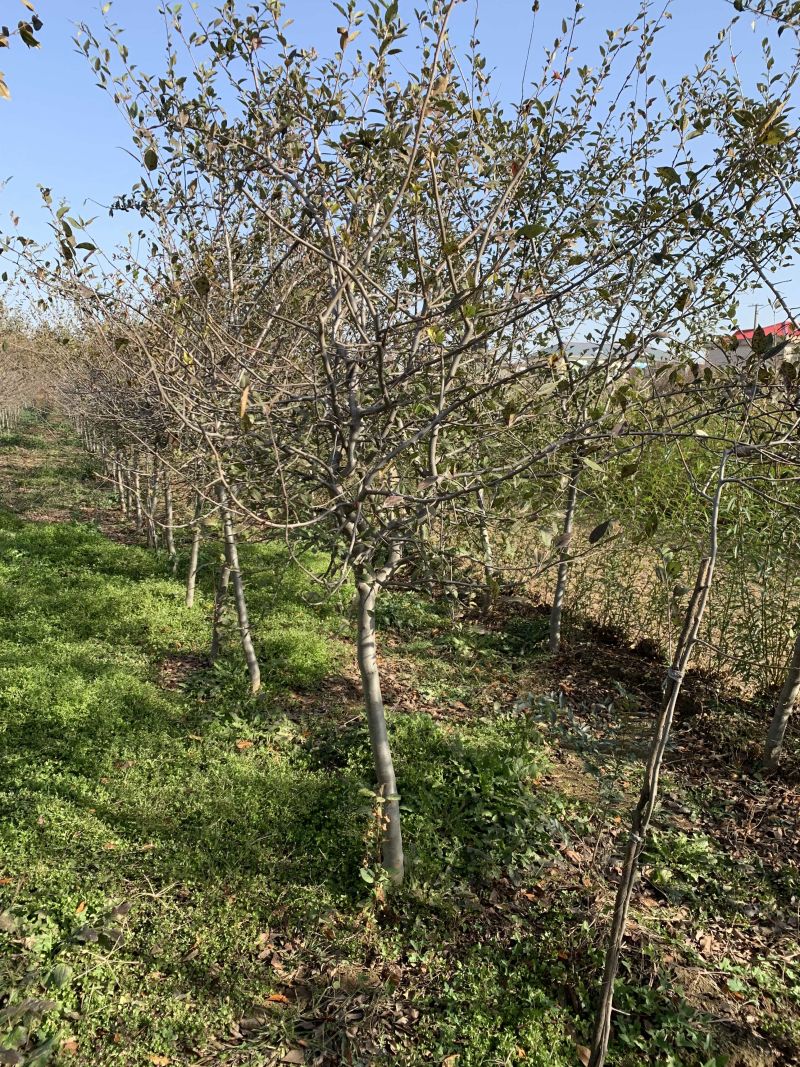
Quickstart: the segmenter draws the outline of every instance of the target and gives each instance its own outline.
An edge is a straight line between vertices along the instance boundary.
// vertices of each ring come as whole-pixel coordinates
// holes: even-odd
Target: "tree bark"
[[[558,653],[561,643],[561,630],[564,601],[570,566],[570,543],[572,536],[577,501],[578,483],[581,467],[580,461],[576,456],[571,469],[567,491],[565,515],[562,530],[556,583],[549,621],[549,653]]]
[[[765,770],[774,770],[777,766],[782,752],[786,729],[793,710],[800,699],[800,625],[799,625],[791,659],[783,686],[776,702],[765,747],[763,766]]]
[[[152,459],[152,465],[149,490],[146,511],[148,542],[148,546],[157,550],[158,546],[158,535],[156,521],[156,512],[158,497],[159,475],[159,467],[158,458],[154,455]]]
[[[195,503],[193,527],[193,535],[187,577],[185,602],[187,607],[192,607],[194,602],[197,575],[198,571],[199,554],[202,537],[201,515],[202,511],[202,498],[199,492],[195,496]]]
[[[230,573],[240,632],[241,642],[247,664],[250,681],[251,692],[255,693],[261,688],[260,670],[252,639],[248,613],[240,567],[234,526],[227,504],[227,497],[224,486],[220,484],[218,488],[218,497],[222,518],[226,560]]]
[[[404,861],[398,793],[392,757],[388,738],[376,650],[375,606],[378,587],[374,581],[357,580],[358,604],[358,661],[361,676],[378,792],[383,799],[384,828],[382,846],[383,865],[394,884],[401,885],[404,875]]]
[[[141,532],[143,528],[143,510],[141,484],[141,476],[139,466],[139,454],[134,456],[133,462],[135,467],[133,482],[133,487],[135,502],[135,527],[137,532]]]
[[[172,489],[169,474],[165,472],[164,483],[165,517],[165,534],[169,560],[171,562],[173,574],[177,571],[177,555],[174,536],[174,511]]]
[[[127,502],[123,470],[118,453],[115,462],[115,471],[117,488],[119,497],[121,510],[124,516],[127,514]]]
[[[492,605],[495,570],[493,549],[487,520],[484,489],[480,488],[477,494],[479,509],[479,515],[480,533],[483,557],[485,589],[483,600],[483,609],[487,613]]]
[[[694,588],[684,616],[684,622],[666,678],[639,799],[633,813],[614,910],[599,1003],[594,1026],[589,1067],[604,1067],[610,1036],[614,986],[638,864],[657,799],[661,768],[682,683],[696,643],[709,596],[717,555],[717,526],[721,493],[724,484],[725,455],[722,461],[712,508],[710,547],[709,554],[700,561]]]
[[[212,634],[209,658],[212,663],[217,659],[221,645],[221,630],[227,599],[230,576],[230,568],[225,562],[219,569],[216,585],[212,627]]]

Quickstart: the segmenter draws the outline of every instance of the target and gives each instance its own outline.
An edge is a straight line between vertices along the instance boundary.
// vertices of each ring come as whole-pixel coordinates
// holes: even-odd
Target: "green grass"
[[[285,973],[260,957],[268,930],[306,962],[314,998],[330,997],[338,986],[329,973],[344,960],[375,971],[393,960],[412,971],[421,1037],[403,1040],[394,1063],[427,1063],[427,1048],[462,1052],[462,1063],[501,1063],[524,1048],[531,1063],[569,1063],[551,1054],[566,1041],[562,1009],[540,988],[511,999],[500,991],[511,966],[485,945],[463,950],[452,976],[448,953],[432,951],[430,969],[440,988],[413,970],[413,929],[437,937],[454,922],[454,893],[467,893],[548,850],[548,801],[529,788],[545,757],[520,718],[481,720],[456,730],[419,715],[396,717],[392,725],[404,798],[410,870],[407,889],[387,913],[358,872],[376,864],[368,741],[360,716],[345,722],[322,702],[306,715],[286,714],[298,693],[314,693],[342,667],[342,634],[351,631],[339,604],[321,606],[319,591],[279,546],[245,546],[244,561],[267,687],[257,700],[244,697],[244,673],[231,627],[223,659],[171,690],[159,685],[160,663],[205,652],[209,631],[209,573],[194,609],[184,608],[182,585],[169,574],[162,556],[108,539],[91,524],[30,522],[5,509],[0,514],[0,783],[4,1014],[1,1045],[29,1062],[140,1064],[159,1056],[190,1064],[243,1018],[271,1006],[253,1047],[294,1046],[292,1023],[302,1017],[300,1006],[267,999],[285,987]],[[25,488],[36,487],[38,504],[83,505],[103,496],[87,479],[85,461],[72,450],[23,435],[1,441],[2,448],[41,452],[43,465],[20,471]],[[392,979],[381,978],[370,994],[378,1005],[397,995]],[[480,977],[497,970],[488,987]]]
[[[541,721],[529,706],[491,698],[492,686],[520,687],[545,635],[539,616],[488,629],[421,598],[388,594],[379,601],[378,621],[387,667],[410,676],[390,709],[390,729],[402,796],[408,876],[402,892],[387,897],[381,879],[368,737],[356,694],[341,681],[353,675],[353,627],[346,594],[330,602],[313,579],[324,563],[310,555],[294,561],[282,545],[242,545],[243,566],[265,685],[259,697],[249,697],[233,618],[227,620],[223,655],[212,668],[204,660],[210,628],[213,545],[206,547],[196,606],[190,611],[163,555],[107,538],[90,519],[94,509],[107,518],[110,498],[65,430],[35,421],[0,440],[5,461],[0,507],[0,1062],[110,1065],[269,1064],[278,1050],[303,1050],[308,1063],[559,1067],[577,1064],[576,1042],[586,1044],[604,944],[592,893],[559,852],[597,832],[601,813],[592,803],[566,798],[547,777],[555,724]],[[618,992],[619,1015],[610,1064],[715,1064],[713,1029],[680,995],[657,951],[625,956]],[[654,883],[698,914],[722,907],[717,882],[734,877],[734,864],[698,835],[681,836],[660,827],[647,854]],[[764,961],[760,986],[785,996],[774,963]],[[58,509],[73,521],[29,521],[30,509]]]

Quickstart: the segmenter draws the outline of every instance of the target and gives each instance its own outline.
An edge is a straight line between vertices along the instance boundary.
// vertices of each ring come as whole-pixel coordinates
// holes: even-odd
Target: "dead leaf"
[[[287,1004],[289,1003],[289,999],[284,995],[280,993],[272,994],[267,998],[268,1002]]]
[[[236,741],[236,748],[241,751],[248,749],[253,747],[253,742],[248,740],[241,739]]]
[[[106,841],[103,846],[104,850],[108,850],[109,851],[117,849],[117,844],[112,841]]]
[[[77,1038],[71,1037],[62,1042],[61,1047],[61,1051],[71,1054],[76,1054],[78,1050],[79,1046]]]
[[[75,913],[78,915],[82,914],[86,909],[86,901],[81,901],[76,908]]]
[[[291,1050],[284,1054],[282,1058],[282,1063],[287,1064],[305,1064],[306,1061],[304,1052],[300,1049],[294,1049],[296,1050]]]
[[[581,1045],[576,1045],[576,1051],[579,1059],[583,1067],[588,1067],[589,1061],[590,1063],[591,1052],[588,1047]]]
[[[460,1054],[453,1054],[446,1056],[442,1063],[442,1067],[457,1067],[460,1059]]]
[[[158,1054],[149,1054],[147,1057],[148,1061],[158,1067],[167,1067],[172,1062],[170,1057]]]

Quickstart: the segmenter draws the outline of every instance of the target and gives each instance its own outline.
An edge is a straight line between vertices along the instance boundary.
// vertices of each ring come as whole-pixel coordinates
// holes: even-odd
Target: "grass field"
[[[246,545],[243,555],[266,690],[249,699],[234,631],[213,668],[205,659],[210,629],[210,566],[191,611],[165,557],[137,546],[69,432],[54,424],[33,422],[0,440],[0,1063],[141,1064],[566,1065],[579,1064],[588,1035],[620,842],[658,664],[611,656],[586,642],[553,664],[542,651],[543,617],[500,617],[488,625],[453,621],[424,600],[387,595],[381,607],[387,701],[405,813],[409,876],[402,893],[387,896],[379,876],[368,740],[359,705],[347,600],[326,601],[312,577],[319,560],[292,561],[281,546]],[[676,757],[637,898],[619,986],[613,1064],[772,1064],[797,1062],[800,1037],[797,798],[791,766],[783,783],[742,782],[717,729],[726,709],[705,710],[678,732]],[[629,725],[625,739],[613,734],[611,719]]]

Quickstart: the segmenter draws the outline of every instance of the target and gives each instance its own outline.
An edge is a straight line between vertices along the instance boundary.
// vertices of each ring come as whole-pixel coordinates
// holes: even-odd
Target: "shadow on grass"
[[[170,657],[201,656],[208,643],[211,567],[205,567],[197,606],[186,610],[181,585],[168,574],[163,556],[109,541],[90,525],[30,523],[0,511],[0,856],[0,877],[15,890],[7,906],[8,951],[0,967],[14,1003],[57,1001],[44,1020],[25,1017],[25,1032],[0,1041],[30,1052],[53,1036],[74,1032],[81,1048],[77,1063],[134,1063],[150,1052],[183,1064],[278,986],[282,976],[260,954],[264,930],[275,926],[302,943],[324,934],[327,954],[340,958],[376,951],[368,919],[371,891],[358,876],[360,866],[377,863],[368,736],[358,707],[349,709],[347,726],[325,710],[326,681],[339,665],[339,636],[351,627],[340,604],[320,605],[316,589],[280,546],[243,546],[249,597],[266,683],[264,696],[243,698],[245,676],[233,618],[229,621],[224,655],[214,669],[200,672],[181,691],[158,686],[158,663]],[[549,848],[559,823],[549,797],[532,787],[542,757],[523,717],[473,721],[456,732],[421,715],[394,716],[392,730],[406,814],[410,897],[421,915],[454,915],[462,886],[487,884],[507,866],[526,865]],[[314,690],[314,712],[293,722],[282,711],[288,691]],[[111,909],[124,900],[132,906],[119,916]],[[278,1019],[271,1026],[279,1042],[284,1026]],[[401,916],[394,936],[406,940]],[[529,1024],[538,1027],[539,1002]],[[463,1002],[474,997],[467,982]]]

